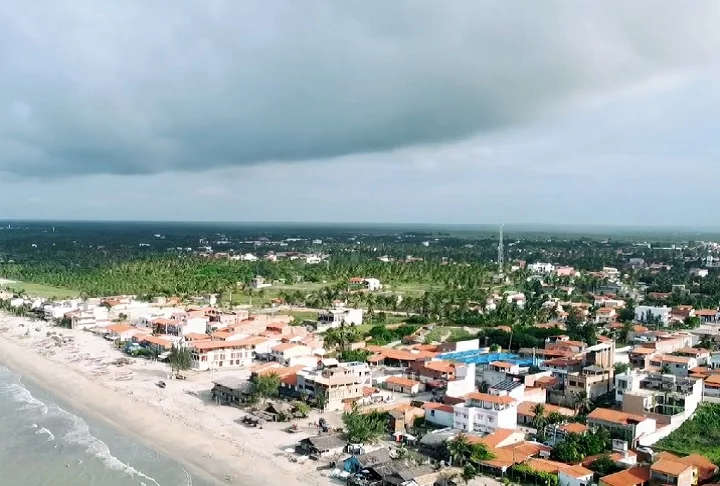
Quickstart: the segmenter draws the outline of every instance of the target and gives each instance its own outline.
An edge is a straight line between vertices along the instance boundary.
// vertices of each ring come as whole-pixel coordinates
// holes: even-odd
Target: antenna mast
[[[501,224],[499,234],[498,252],[498,256],[497,261],[499,269],[501,273],[504,266],[504,248],[503,233],[503,229],[504,225]]]

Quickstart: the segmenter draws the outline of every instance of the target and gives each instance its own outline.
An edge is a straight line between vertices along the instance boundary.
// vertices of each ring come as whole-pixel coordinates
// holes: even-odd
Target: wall
[[[586,477],[580,479],[567,475],[560,471],[558,474],[559,486],[581,486],[592,483],[593,476],[592,474]]]
[[[453,412],[448,412],[440,410],[434,409],[425,410],[425,417],[426,421],[443,427],[453,427]]]

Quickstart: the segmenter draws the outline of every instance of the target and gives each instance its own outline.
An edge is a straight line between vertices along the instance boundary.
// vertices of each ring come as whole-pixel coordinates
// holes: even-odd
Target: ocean
[[[81,417],[73,412],[71,404],[64,403],[44,390],[24,382],[21,376],[0,365],[0,486],[131,486],[135,485],[156,486],[212,486],[207,482],[192,476],[177,462],[97,422]]]

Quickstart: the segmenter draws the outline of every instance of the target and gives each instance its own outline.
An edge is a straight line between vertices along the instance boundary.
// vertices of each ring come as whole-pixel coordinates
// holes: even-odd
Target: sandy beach
[[[84,415],[104,421],[119,431],[131,435],[164,455],[174,458],[195,475],[222,484],[280,485],[290,480],[296,484],[321,485],[331,484],[331,479],[316,470],[317,463],[299,464],[290,460],[291,455],[283,451],[303,438],[314,434],[310,418],[297,422],[302,432],[289,434],[283,430],[288,424],[268,424],[262,429],[250,428],[237,422],[244,414],[240,409],[213,404],[209,398],[212,376],[208,373],[194,374],[190,372],[187,380],[169,380],[169,365],[142,359],[133,359],[130,365],[118,366],[113,362],[125,355],[110,342],[88,331],[76,331],[49,326],[43,322],[0,314],[0,363],[68,402]],[[67,342],[59,347],[47,332],[60,333]],[[156,386],[157,380],[164,380],[168,386],[163,389]]]

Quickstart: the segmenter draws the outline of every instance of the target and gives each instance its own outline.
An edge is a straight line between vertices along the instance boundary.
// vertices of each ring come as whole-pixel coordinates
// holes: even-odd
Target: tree
[[[537,430],[538,435],[542,436],[544,433],[544,429],[547,424],[547,419],[545,416],[545,408],[543,404],[539,403],[532,408],[534,415],[532,422],[533,427]]]
[[[270,397],[278,396],[279,392],[279,388],[281,384],[281,377],[276,373],[269,373],[265,374],[260,374],[256,375],[252,378],[251,395],[261,399],[263,401]]]
[[[588,465],[588,468],[597,473],[600,477],[617,472],[621,469],[616,465],[614,460],[608,455],[603,455]]]
[[[462,477],[464,481],[468,482],[474,478],[478,475],[478,472],[476,468],[471,464],[466,464],[463,469],[461,476]]]
[[[467,438],[464,434],[459,434],[454,438],[445,442],[445,448],[451,464],[454,465],[461,466],[465,464],[470,457],[472,452],[471,444],[469,442]]]
[[[668,363],[663,363],[660,369],[660,372],[663,374],[671,374],[671,369]]]
[[[320,389],[316,390],[314,397],[315,406],[322,411],[324,411],[327,405],[328,399],[327,395],[324,389]]]
[[[582,391],[574,395],[573,406],[577,415],[587,415],[594,408],[594,404],[585,391]]]
[[[547,423],[550,424],[558,424],[562,423],[566,421],[566,417],[562,414],[558,412],[551,412],[551,413],[547,415]]]
[[[494,353],[499,352],[500,352],[502,348],[501,347],[499,344],[492,344],[490,347],[490,352]]]
[[[376,411],[371,411],[367,413],[362,413],[355,407],[349,412],[344,412],[342,419],[344,424],[346,437],[350,442],[361,443],[367,443],[374,442],[387,433],[387,413]]]
[[[304,418],[308,416],[311,410],[308,404],[302,401],[296,401],[292,403],[293,411],[294,413],[303,417]]]
[[[629,365],[626,363],[615,363],[614,368],[614,374],[616,375],[624,373],[629,369]]]
[[[191,356],[189,348],[173,345],[168,358],[171,368],[171,372],[176,375],[183,371],[190,369],[192,362]]]
[[[635,316],[635,312],[634,307],[628,306],[621,309],[618,314],[617,318],[619,322],[625,323],[629,323],[631,326]]]

